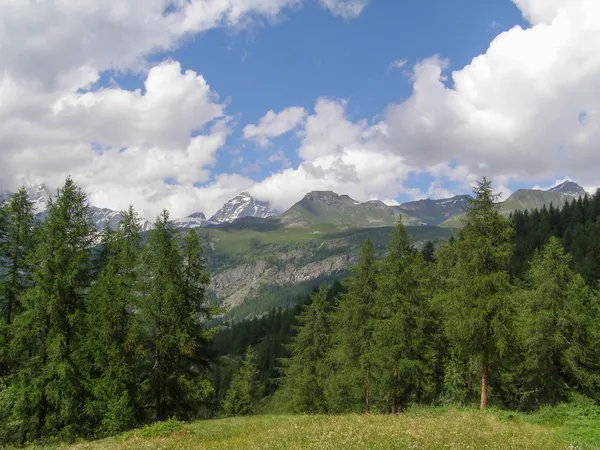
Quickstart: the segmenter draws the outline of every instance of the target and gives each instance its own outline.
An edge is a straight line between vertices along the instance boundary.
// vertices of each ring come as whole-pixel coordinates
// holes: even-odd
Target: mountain
[[[540,209],[545,206],[549,208],[550,204],[556,207],[561,207],[566,202],[586,195],[586,191],[580,186],[573,182],[568,181],[547,190],[527,189],[520,189],[516,191],[503,202],[500,207],[500,211],[502,215],[507,216],[512,212],[516,210],[525,210]]]
[[[271,208],[268,202],[259,201],[255,199],[247,192],[243,192],[225,203],[222,208],[209,219],[209,222],[219,224],[232,222],[238,219],[251,216],[252,217],[265,218],[278,215],[278,213],[275,209]]]
[[[428,225],[435,226],[455,215],[462,214],[466,205],[471,197],[466,195],[456,196],[448,199],[434,200],[429,199],[410,202],[399,205],[387,205],[380,201],[374,200],[363,202],[359,202],[346,195],[339,195],[330,191],[314,191],[309,193],[301,200],[280,216],[281,222],[290,227],[304,227],[319,224],[328,224],[353,228],[366,228],[386,226],[393,226],[396,222],[398,215],[402,216],[405,225]]]
[[[32,185],[27,188],[27,194],[30,199],[34,204],[34,210],[36,214],[41,214],[45,211],[47,207],[47,203],[51,196],[50,192],[44,184],[38,184],[36,185]]]
[[[203,212],[196,212],[186,217],[174,220],[175,228],[186,229],[198,228],[206,225],[208,222]]]
[[[552,205],[556,207],[561,207],[567,202],[577,199],[586,195],[588,193],[580,186],[572,181],[568,181],[547,190],[531,189],[518,189],[504,201],[499,203],[499,210],[502,215],[508,217],[514,210],[528,210],[539,209]],[[458,228],[462,226],[463,214],[451,217],[439,225],[449,228]]]
[[[421,224],[434,225],[438,225],[443,222],[452,217],[462,214],[472,197],[468,195],[459,195],[451,198],[435,200],[429,199],[422,200],[404,203],[397,207],[406,215],[418,219]]]
[[[560,193],[577,198],[584,197],[587,193],[583,188],[576,183],[571,181],[566,181],[548,190],[547,192],[551,192]]]
[[[107,208],[102,208],[91,206],[89,208],[92,215],[92,221],[97,230],[102,230],[108,226],[113,229],[116,229],[123,217],[121,213]],[[142,231],[147,231],[153,228],[152,223],[142,218],[140,220]]]
[[[334,225],[338,227],[359,228],[368,228],[394,225],[399,214],[405,216],[397,207],[389,206],[380,201],[374,200],[362,203],[354,200],[346,195],[339,195],[330,191],[314,191],[305,195],[305,197],[280,216],[281,222],[288,227],[308,227],[320,224]],[[418,220],[408,217],[404,217],[406,224],[419,225]]]

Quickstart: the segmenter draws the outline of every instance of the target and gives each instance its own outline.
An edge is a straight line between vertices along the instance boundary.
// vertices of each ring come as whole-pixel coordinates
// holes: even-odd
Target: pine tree
[[[330,304],[327,299],[327,287],[323,284],[320,289],[311,295],[311,302],[303,307],[302,311],[298,317],[298,333],[287,347],[291,354],[290,358],[283,360],[283,372],[284,376],[279,394],[287,404],[289,411],[301,413],[326,413],[326,405],[324,391],[325,374],[324,370],[325,356],[330,347],[330,331],[329,316]]]
[[[98,428],[109,433],[119,432],[142,419],[138,385],[139,379],[139,363],[141,356],[141,333],[135,310],[139,307],[138,302],[140,290],[139,281],[139,269],[141,249],[141,225],[137,214],[131,206],[123,214],[117,232],[104,230],[103,237],[101,259],[103,268],[91,290],[88,303],[88,329],[86,347],[90,357],[91,365],[90,370],[94,377],[91,384],[94,395],[85,408],[99,423]]]
[[[373,324],[375,342],[372,351],[372,358],[380,371],[378,376],[389,396],[393,414],[405,406],[410,398],[418,402],[423,401],[435,355],[433,348],[434,340],[432,335],[434,328],[433,316],[430,310],[426,291],[425,266],[420,253],[414,248],[400,218],[392,233],[386,257],[381,266],[379,287],[375,308],[376,312]]]
[[[598,362],[598,342],[593,332],[598,320],[598,305],[581,276],[577,275],[569,268],[570,256],[564,252],[558,240],[552,237],[541,252],[536,252],[526,279],[528,289],[524,292],[523,299],[524,308],[521,329],[524,337],[526,378],[524,397],[529,404],[539,405],[548,403],[554,405],[567,399],[570,392],[577,391],[588,394],[592,393],[599,384],[600,366]]]
[[[174,228],[166,209],[156,220],[154,229],[150,233],[144,254],[143,267],[143,298],[140,310],[145,329],[149,332],[144,343],[150,358],[148,362],[150,370],[148,379],[156,420],[162,420],[172,415],[186,417],[193,414],[195,406],[208,395],[210,388],[207,378],[201,375],[205,368],[208,355],[203,351],[210,337],[202,328],[202,316],[206,316],[207,311],[204,307],[204,289],[207,281],[197,238],[189,234],[181,253]]]
[[[0,219],[2,223],[0,231],[0,261],[3,267],[2,276],[2,296],[0,300],[0,308],[5,324],[10,325],[20,306],[18,300],[19,296],[23,290],[31,285],[31,269],[28,258],[33,249],[33,239],[35,223],[33,204],[29,198],[26,190],[23,186],[11,199],[3,204],[0,211]]]
[[[250,414],[256,412],[259,398],[260,399],[262,390],[258,380],[259,372],[255,362],[256,355],[252,347],[249,346],[242,364],[233,378],[224,400],[221,406],[224,414],[228,416],[234,416]]]
[[[85,297],[90,285],[91,253],[95,235],[85,193],[69,178],[49,203],[47,216],[36,240],[36,247],[32,262],[34,285],[23,294],[23,312],[14,319],[12,350],[22,361],[12,381],[13,388],[16,392],[13,419],[21,424],[17,433],[24,439],[52,436],[70,437],[88,431],[86,416],[83,407],[87,396],[86,375],[81,369],[85,367],[81,343],[85,321]]]
[[[496,197],[492,192],[491,182],[483,178],[474,190],[475,198],[471,202],[466,213],[465,227],[461,231],[458,239],[443,254],[452,261],[446,264],[447,270],[444,276],[444,283],[440,295],[446,318],[445,330],[452,341],[466,354],[481,361],[481,408],[486,408],[488,393],[488,381],[490,362],[502,355],[509,343],[512,331],[513,307],[511,300],[511,286],[507,270],[512,250],[510,242],[511,234],[511,227],[500,215],[494,202]]]
[[[334,373],[329,377],[327,393],[329,409],[334,411],[361,410],[370,412],[374,372],[373,349],[374,341],[372,325],[373,309],[377,292],[377,278],[378,266],[376,258],[376,250],[372,240],[368,237],[361,246],[357,264],[351,268],[351,274],[344,282],[347,293],[342,295],[332,314],[333,342],[334,347],[329,353],[328,357],[333,367]]]

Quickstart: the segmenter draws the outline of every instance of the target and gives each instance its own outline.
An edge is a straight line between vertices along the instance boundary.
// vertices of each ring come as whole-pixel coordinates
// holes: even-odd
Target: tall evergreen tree
[[[29,257],[33,249],[33,242],[35,221],[33,204],[29,198],[25,188],[21,187],[18,192],[13,195],[10,200],[4,203],[0,209],[0,263],[2,267],[2,295],[0,299],[0,308],[5,324],[10,325],[20,306],[18,300],[19,296],[23,290],[31,285],[31,268],[29,264]]]
[[[81,369],[85,366],[81,343],[85,321],[85,297],[90,285],[91,251],[96,237],[85,193],[69,178],[49,203],[47,216],[36,241],[36,248],[33,257],[33,286],[24,292],[24,311],[14,319],[12,349],[23,360],[12,382],[16,392],[14,412],[14,419],[20,423],[18,433],[24,438],[38,438],[48,436],[70,437],[86,431],[88,425],[83,408],[87,394],[86,375]]]
[[[466,213],[465,227],[461,231],[459,237],[449,248],[450,252],[444,252],[446,257],[452,260],[444,277],[444,285],[440,294],[446,317],[446,330],[449,337],[468,354],[481,361],[481,409],[485,408],[487,404],[490,362],[502,355],[508,345],[512,330],[511,320],[514,316],[510,293],[511,287],[508,271],[508,265],[512,250],[510,240],[512,232],[508,222],[501,217],[494,202],[496,198],[492,191],[492,183],[483,177],[474,190],[475,198],[471,201]]]
[[[250,345],[247,349],[244,360],[238,371],[234,376],[221,407],[225,415],[232,416],[250,414],[256,412],[258,402],[261,396],[261,387],[258,380],[259,372],[255,362],[256,354]]]
[[[326,374],[324,367],[326,353],[330,348],[331,339],[330,334],[329,314],[330,304],[327,299],[327,287],[323,284],[320,289],[311,295],[311,302],[303,307],[302,311],[298,317],[298,333],[288,346],[291,354],[290,358],[283,360],[283,370],[284,376],[279,394],[292,412],[311,413],[322,413],[327,411],[324,390],[324,385]]]
[[[372,240],[368,237],[360,248],[357,264],[351,268],[351,274],[344,282],[347,293],[342,294],[332,314],[333,340],[333,347],[328,356],[334,370],[333,375],[329,378],[327,393],[329,408],[335,411],[362,410],[368,413],[371,407],[374,372],[373,350],[374,342],[372,317],[377,290],[378,261],[376,259],[376,249]]]
[[[390,399],[392,413],[405,406],[410,399],[421,403],[423,399],[435,357],[433,332],[434,328],[433,316],[429,306],[426,289],[427,283],[425,279],[426,270],[421,254],[414,248],[400,218],[392,233],[386,257],[381,266],[378,295],[375,304],[375,318],[373,322],[375,344],[372,351],[373,359],[381,371],[378,377]]]
[[[91,290],[88,303],[88,320],[86,348],[90,355],[90,370],[94,377],[91,384],[95,397],[87,404],[87,410],[100,424],[100,428],[110,433],[114,433],[122,430],[142,419],[138,385],[140,380],[138,365],[142,354],[140,326],[135,311],[139,306],[139,269],[141,249],[141,224],[136,212],[131,207],[123,213],[117,232],[104,231],[101,256],[103,268]]]
[[[174,228],[165,209],[156,220],[154,229],[150,233],[144,254],[143,275],[143,298],[140,310],[148,335],[145,341],[150,357],[149,364],[150,370],[148,379],[156,420],[162,420],[171,415],[185,417],[193,413],[192,405],[197,405],[208,393],[210,386],[207,379],[201,375],[206,355],[202,354],[208,337],[202,328],[202,315],[206,315],[203,292],[207,281],[201,261],[200,246],[196,244],[197,238],[189,234],[181,253]]]
[[[598,361],[598,342],[594,332],[599,318],[597,301],[591,294],[582,277],[573,273],[569,267],[570,256],[564,252],[558,240],[552,237],[541,252],[536,252],[526,279],[528,290],[524,292],[523,301],[524,307],[521,330],[524,336],[525,358],[525,390],[523,394],[527,403],[537,405],[549,403],[554,405],[567,399],[570,392],[577,391],[590,395],[599,386],[600,365]]]

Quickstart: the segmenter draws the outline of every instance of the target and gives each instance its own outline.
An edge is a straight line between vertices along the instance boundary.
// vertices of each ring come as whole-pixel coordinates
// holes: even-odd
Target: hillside
[[[568,181],[547,190],[531,189],[519,189],[512,194],[504,201],[498,203],[499,211],[504,217],[508,217],[511,213],[518,210],[522,211],[526,210],[541,209],[545,206],[547,208],[551,205],[561,208],[565,203],[584,196],[587,194],[583,188],[574,182]],[[465,214],[459,214],[450,217],[446,220],[440,223],[439,226],[445,228],[460,228]]]
[[[597,427],[592,418],[581,416],[565,417],[565,408],[561,407],[530,415],[502,412],[483,412],[467,409],[422,408],[409,410],[397,416],[389,415],[346,415],[336,416],[314,415],[262,415],[185,423],[174,421],[159,423],[111,438],[95,441],[89,441],[61,448],[123,450],[144,448],[149,449],[169,448],[186,449],[232,449],[236,448],[253,449],[394,449],[485,448],[489,449],[524,448],[544,449],[597,448],[600,443],[596,435]]]
[[[240,318],[263,313],[274,307],[293,305],[298,297],[304,296],[316,284],[325,279],[339,278],[345,274],[349,265],[354,261],[360,244],[369,236],[374,240],[378,248],[383,252],[391,227],[352,229],[341,229],[331,225],[317,225],[310,228],[293,227],[287,228],[273,220],[247,220],[225,226],[198,229],[198,233],[206,245],[208,261],[212,276],[210,288],[211,298],[214,303],[227,308],[229,317]],[[406,227],[418,247],[427,241],[436,242],[451,235],[451,230],[425,226]]]

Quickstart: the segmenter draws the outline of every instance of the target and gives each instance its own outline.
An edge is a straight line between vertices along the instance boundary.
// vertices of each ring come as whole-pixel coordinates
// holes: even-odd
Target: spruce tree
[[[598,343],[595,328],[598,322],[598,304],[581,276],[574,273],[569,267],[571,256],[565,253],[557,238],[551,237],[542,251],[535,254],[529,271],[526,278],[527,288],[522,298],[524,306],[521,329],[524,338],[525,360],[525,384],[523,394],[523,401],[530,405],[556,404],[567,399],[571,392],[576,391],[590,395],[599,384],[600,365],[598,361]]]
[[[85,298],[90,285],[91,253],[95,238],[95,234],[85,193],[75,185],[71,178],[67,178],[66,182],[49,203],[47,216],[37,238],[32,263],[34,285],[23,293],[23,311],[14,319],[13,330],[12,351],[21,361],[17,372],[12,380],[15,396],[13,418],[20,424],[16,433],[23,439],[57,436],[67,438],[89,431],[84,408],[85,400],[88,394],[82,341],[85,324]]]
[[[446,319],[445,328],[449,337],[462,352],[480,361],[481,375],[481,409],[485,408],[487,404],[490,363],[503,354],[511,338],[514,310],[511,298],[511,288],[508,271],[508,265],[512,250],[510,240],[512,233],[509,223],[499,214],[492,189],[491,182],[483,178],[474,190],[475,198],[471,201],[466,213],[465,227],[461,231],[457,240],[450,245],[443,253],[445,258],[451,260],[444,263],[448,269],[444,274],[444,284],[441,290],[440,297]]]
[[[234,376],[221,406],[223,413],[227,416],[233,416],[251,414],[257,411],[258,402],[261,396],[261,387],[258,380],[259,372],[255,362],[256,356],[254,349],[250,346],[248,346],[242,365]]]
[[[283,378],[279,393],[291,412],[306,413],[326,413],[326,404],[324,392],[325,372],[324,367],[326,354],[330,347],[330,331],[329,316],[330,304],[327,299],[327,287],[323,284],[320,289],[312,294],[310,303],[304,306],[298,318],[298,333],[287,347],[291,354],[290,358],[283,360]]]
[[[200,247],[197,243],[197,236],[188,235],[181,252],[173,224],[166,209],[156,220],[154,229],[150,232],[143,259],[143,296],[140,311],[146,333],[145,348],[148,355],[148,383],[156,420],[162,420],[172,415],[184,418],[194,414],[195,408],[211,390],[207,378],[203,376],[207,361],[206,344],[210,337],[203,329],[202,319],[206,318],[207,311],[204,306],[204,290],[207,280],[204,269]]]
[[[14,317],[19,311],[20,306],[18,299],[22,291],[31,284],[31,269],[29,265],[29,257],[33,249],[33,239],[35,220],[33,204],[29,198],[26,189],[23,187],[0,207],[0,263],[2,267],[2,294],[0,301],[1,320],[6,324],[10,325]]]
[[[382,263],[373,323],[375,341],[372,352],[372,359],[380,370],[378,380],[385,390],[384,394],[390,401],[392,414],[407,405],[409,399],[420,403],[424,398],[435,357],[433,332],[434,328],[433,316],[429,306],[427,294],[426,268],[420,253],[413,246],[400,217],[398,223],[392,232],[385,259]]]
[[[372,240],[368,237],[360,248],[357,264],[351,268],[351,274],[344,283],[347,292],[341,296],[332,314],[333,342],[334,346],[327,356],[335,372],[328,379],[327,397],[329,409],[335,411],[362,410],[368,413],[371,407],[374,372],[373,350],[374,342],[372,317],[377,290],[377,282],[378,262],[376,258],[376,249]]]
[[[90,357],[90,370],[94,378],[91,384],[94,395],[86,406],[89,413],[98,423],[98,429],[111,433],[123,430],[142,418],[139,389],[140,373],[139,363],[142,355],[140,326],[135,312],[138,307],[140,290],[139,271],[141,248],[141,224],[136,212],[131,207],[122,214],[122,218],[116,231],[104,231],[102,245],[103,249],[99,257],[102,261],[103,268],[91,290],[88,303],[88,328],[86,349]]]

